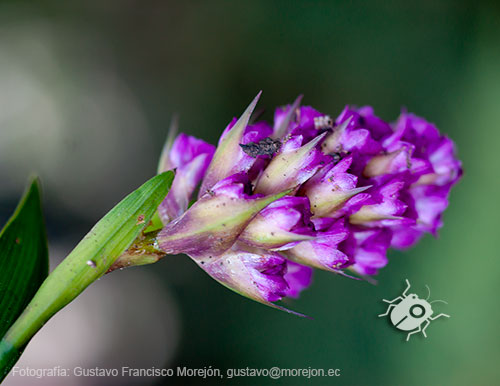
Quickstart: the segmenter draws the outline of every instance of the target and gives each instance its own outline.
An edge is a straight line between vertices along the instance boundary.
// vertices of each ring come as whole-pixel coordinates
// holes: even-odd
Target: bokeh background
[[[407,252],[390,251],[390,264],[377,276],[377,286],[316,271],[313,286],[288,306],[312,316],[314,320],[301,319],[249,301],[221,287],[185,256],[169,257],[154,265],[116,272],[95,283],[82,296],[50,321],[28,347],[19,367],[132,367],[249,368],[341,368],[340,378],[232,379],[229,384],[444,385],[493,385],[499,382],[500,335],[498,226],[500,187],[500,7],[497,2],[443,0],[350,2],[332,1],[227,1],[197,2],[88,0],[71,2],[1,1],[0,8],[0,220],[4,223],[14,208],[31,172],[41,175],[53,268],[93,224],[125,195],[153,175],[171,116],[179,113],[181,130],[213,143],[232,116],[238,116],[259,90],[265,90],[259,106],[265,108],[264,118],[271,118],[275,106],[291,102],[301,92],[305,102],[335,117],[346,104],[372,104],[380,117],[395,121],[402,107],[430,119],[455,141],[466,171],[463,179],[453,191],[439,239],[426,236],[418,246]],[[396,297],[403,289],[407,277],[417,293],[426,294],[425,283],[431,287],[433,299],[445,299],[450,304],[438,306],[452,317],[431,323],[427,339],[417,335],[407,344],[402,334],[376,315],[385,309],[381,299]],[[170,379],[108,378],[30,379],[9,376],[5,385],[222,384],[221,379],[177,378]]]

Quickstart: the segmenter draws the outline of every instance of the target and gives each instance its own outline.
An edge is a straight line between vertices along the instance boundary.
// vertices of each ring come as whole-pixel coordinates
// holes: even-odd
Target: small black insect
[[[251,142],[247,144],[240,144],[240,146],[245,153],[251,157],[255,158],[260,155],[267,155],[271,156],[275,153],[281,148],[282,144],[279,140],[277,140],[267,137],[257,143]]]

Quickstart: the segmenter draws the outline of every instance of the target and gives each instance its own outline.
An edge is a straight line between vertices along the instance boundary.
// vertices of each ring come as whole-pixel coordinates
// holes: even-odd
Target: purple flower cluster
[[[309,106],[300,107],[300,97],[294,104],[276,109],[273,126],[263,122],[248,124],[260,93],[239,119],[233,119],[224,131],[216,148],[198,139],[182,134],[173,141],[167,141],[160,165],[160,171],[176,168],[177,173],[171,190],[158,210],[165,227],[157,234],[160,247],[167,254],[186,253],[217,281],[241,294],[263,303],[278,307],[271,303],[286,296],[295,297],[310,284],[313,267],[345,275],[346,270],[362,275],[373,275],[387,264],[387,248],[407,248],[413,246],[425,232],[435,234],[442,225],[441,214],[447,206],[450,189],[462,175],[461,162],[455,157],[453,141],[438,132],[434,125],[415,115],[404,112],[393,125],[375,116],[371,107],[353,108],[347,106],[335,120]],[[198,200],[189,206],[199,184]]]

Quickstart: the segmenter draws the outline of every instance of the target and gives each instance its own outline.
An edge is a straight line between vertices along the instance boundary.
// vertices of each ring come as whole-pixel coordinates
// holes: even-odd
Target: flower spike
[[[348,277],[345,270],[352,270],[367,280],[388,263],[387,251],[390,247],[407,248],[413,245],[426,233],[436,234],[442,223],[442,213],[448,205],[448,198],[451,188],[462,176],[461,162],[456,158],[453,142],[423,118],[404,112],[394,124],[390,124],[375,115],[371,106],[356,108],[347,106],[336,119],[309,106],[301,106],[301,94],[292,104],[276,109],[273,124],[249,121],[259,98],[260,92],[239,119],[233,119],[223,132],[216,150],[203,142],[183,134],[167,142],[161,161],[163,168],[178,168],[173,188],[158,209],[165,225],[155,239],[164,254],[186,253],[212,277],[230,289],[259,302],[280,309],[284,309],[272,302],[296,296],[311,283],[312,268],[330,271]],[[190,200],[201,179],[197,201],[188,208]],[[129,258],[136,258],[132,249]]]

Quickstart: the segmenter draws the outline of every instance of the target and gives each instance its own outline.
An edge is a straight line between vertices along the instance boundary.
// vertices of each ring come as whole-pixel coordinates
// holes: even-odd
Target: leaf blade
[[[45,227],[41,207],[39,182],[34,178],[20,201],[15,211],[0,233],[0,336],[3,336],[27,305],[48,274],[48,252]]]

